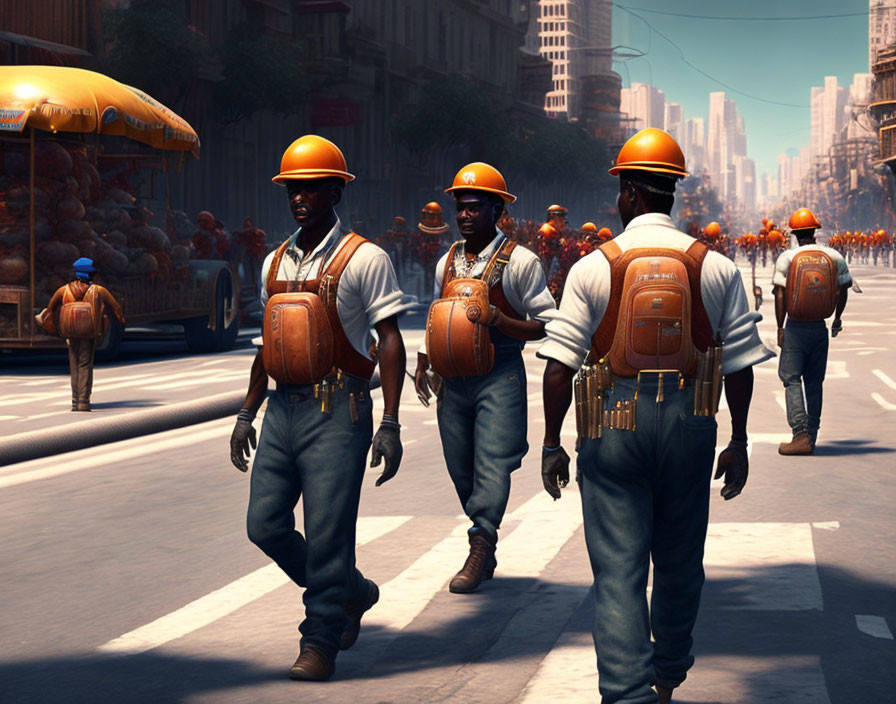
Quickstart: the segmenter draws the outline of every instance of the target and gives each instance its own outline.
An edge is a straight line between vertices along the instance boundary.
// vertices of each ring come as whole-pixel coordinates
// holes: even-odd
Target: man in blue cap
[[[92,388],[94,355],[97,338],[102,336],[104,307],[108,306],[121,324],[126,323],[121,306],[108,290],[92,282],[92,275],[96,270],[91,258],[81,257],[73,263],[75,279],[57,290],[47,306],[48,317],[53,320],[59,335],[66,338],[69,354],[72,394],[72,411],[90,411],[90,396]]]

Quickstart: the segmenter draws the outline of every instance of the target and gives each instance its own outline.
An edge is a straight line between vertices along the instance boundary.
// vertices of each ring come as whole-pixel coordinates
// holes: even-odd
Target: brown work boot
[[[787,443],[780,443],[778,452],[782,455],[809,455],[813,453],[814,449],[814,444],[806,433],[801,433],[794,436],[791,442]]]
[[[294,680],[315,681],[326,681],[333,675],[335,668],[334,660],[318,649],[312,646],[305,646],[301,650],[297,659],[289,672],[289,677]]]
[[[78,409],[78,405],[79,403],[78,399],[74,398],[72,400],[72,404],[71,411],[75,413]]]
[[[492,579],[497,563],[495,557],[496,541],[478,532],[469,534],[470,551],[463,567],[452,579],[449,584],[449,591],[453,593],[469,593],[475,591],[483,580]]]
[[[659,704],[671,704],[673,688],[666,687],[662,685],[655,685],[655,689],[658,695]]]
[[[78,401],[76,406],[76,410],[82,412],[91,412],[91,407],[89,401]]]
[[[366,599],[362,602],[350,601],[345,607],[347,618],[347,623],[341,635],[339,645],[340,650],[347,650],[353,646],[359,635],[362,615],[379,601],[379,590],[377,585],[371,580],[365,580],[367,591]]]

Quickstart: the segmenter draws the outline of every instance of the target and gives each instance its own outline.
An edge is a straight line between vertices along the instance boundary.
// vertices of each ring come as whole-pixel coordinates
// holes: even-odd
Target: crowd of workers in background
[[[569,225],[567,208],[554,204],[547,209],[544,222],[512,218],[505,212],[498,224],[499,229],[512,239],[537,253],[544,265],[552,295],[558,302],[571,265],[616,235],[608,228],[587,221],[577,229]],[[384,234],[372,239],[391,256],[399,281],[404,281],[417,265],[424,271],[423,292],[432,291],[432,273],[435,263],[451,244],[454,236],[439,203],[432,202],[425,205],[415,226],[410,225],[404,217],[397,216]],[[790,247],[790,231],[764,217],[756,233],[748,232],[738,235],[714,221],[701,227],[695,222],[688,223],[687,232],[710,248],[736,261],[739,256],[754,266],[773,265],[781,252]],[[244,218],[242,229],[230,232],[208,211],[201,211],[196,218],[197,229],[190,242],[198,259],[241,259],[250,271],[256,271],[269,248],[264,231],[254,226],[250,218]],[[874,232],[846,231],[831,235],[827,243],[849,262],[889,266],[894,266],[894,237],[881,228]]]

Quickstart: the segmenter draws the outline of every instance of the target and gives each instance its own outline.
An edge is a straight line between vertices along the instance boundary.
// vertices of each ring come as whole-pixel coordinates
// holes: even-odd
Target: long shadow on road
[[[399,632],[366,626],[356,647],[340,656],[334,681],[325,684],[291,683],[284,677],[288,663],[278,661],[274,668],[260,668],[238,660],[151,652],[133,656],[105,657],[89,654],[0,664],[0,702],[184,702],[194,695],[238,689],[257,686],[280,701],[424,702],[459,701],[452,693],[472,682],[477,690],[476,702],[510,702],[517,696],[542,657],[553,648],[561,631],[581,636],[592,630],[593,605],[584,586],[523,578],[496,579],[477,593],[462,597],[440,593],[409,627]],[[894,624],[896,605],[893,585],[872,580],[833,566],[819,565],[825,610],[775,611],[738,608],[752,583],[779,579],[788,569],[805,570],[806,564],[795,564],[754,571],[741,578],[707,581],[695,636],[696,665],[677,702],[764,702],[786,690],[785,702],[818,702],[814,693],[827,691],[831,704],[852,704],[857,701],[886,701],[896,686],[896,674],[893,670],[894,642],[865,635],[856,628],[855,614],[878,614]],[[543,606],[564,615],[555,621],[532,618],[532,629],[511,642],[492,649],[513,617],[534,615]],[[490,667],[527,660],[529,670],[514,667],[515,674],[491,676],[482,663]]]

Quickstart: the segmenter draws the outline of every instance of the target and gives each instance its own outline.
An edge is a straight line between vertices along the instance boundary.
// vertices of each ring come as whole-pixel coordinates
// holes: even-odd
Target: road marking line
[[[880,369],[873,369],[872,373],[876,376],[886,385],[892,390],[896,390],[896,382]]]
[[[154,454],[164,450],[192,445],[232,434],[232,422],[230,418],[223,421],[212,421],[208,424],[202,424],[177,430],[188,431],[176,437],[166,437],[166,433],[155,434],[148,443],[145,436],[125,441],[129,445],[122,447],[120,442],[111,445],[117,449],[98,455],[93,447],[81,452],[94,453],[83,455],[80,459],[70,460],[71,453],[35,460],[50,465],[40,468],[22,472],[22,466],[31,463],[21,463],[0,469],[0,489],[38,480],[54,477],[86,469],[96,469],[112,463],[117,463],[148,454]],[[205,431],[196,429],[205,426]]]
[[[713,582],[733,579],[746,587],[746,591],[731,590],[746,600],[746,604],[731,605],[735,608],[770,610],[802,610],[808,608],[821,608],[821,597],[809,524],[711,523],[707,535],[705,564],[708,580],[703,596],[711,595]],[[521,704],[540,704],[547,701],[578,703],[593,702],[597,691],[596,656],[590,632],[581,633],[575,623],[571,629],[563,632],[542,662],[518,699]],[[820,667],[808,668],[804,676],[807,694],[800,702],[829,702]],[[783,695],[792,691],[793,683],[769,671],[768,683],[763,685],[764,698],[797,701]],[[592,595],[586,590],[574,609],[573,613]],[[735,674],[743,669],[733,666],[722,670]],[[743,687],[733,687],[732,691],[740,691]],[[788,677],[792,677],[793,670],[788,669]]]
[[[153,383],[146,388],[159,389],[179,388],[213,382],[219,379],[228,380],[242,376],[248,377],[249,371],[248,366],[245,372],[232,371],[224,374],[219,370],[212,369],[206,370],[196,370],[164,375],[155,378],[160,382],[169,382],[175,379],[188,379],[199,376],[204,378],[191,381],[185,381],[174,384],[169,383],[163,384]],[[46,393],[25,395],[15,395],[0,397],[0,402],[4,402],[4,406],[18,405],[56,398],[60,395],[58,391]],[[145,383],[144,379],[135,379],[118,383],[106,384],[101,377],[95,379],[95,386],[100,387],[104,392],[126,388],[138,387]]]
[[[738,596],[725,608],[755,610],[782,610],[786,611],[823,610],[823,602],[812,538],[811,525],[807,523],[709,523],[704,561],[708,580],[722,580],[740,583],[741,588],[731,591]]]
[[[0,421],[2,421],[15,420],[20,418],[19,416],[11,415],[0,415]]]
[[[857,626],[859,631],[876,638],[893,640],[894,638],[885,619],[879,616],[867,615],[856,615],[855,617]]]
[[[833,521],[831,522],[813,522],[812,527],[816,529],[823,530],[834,531],[840,529],[840,523],[837,521]]]
[[[884,409],[890,411],[896,411],[896,404],[893,404],[884,399],[882,395],[876,392],[872,392],[871,395],[872,399],[880,406]]]
[[[99,646],[99,652],[133,655],[153,649],[208,625],[278,588],[289,583],[289,579],[277,565],[272,563],[239,579],[141,627]],[[389,516],[385,517],[362,517],[358,519],[356,545],[361,546],[393,531],[408,521],[412,516]]]
[[[786,406],[785,392],[776,390],[772,393],[774,393],[775,399],[779,406],[786,412],[787,409]]]

